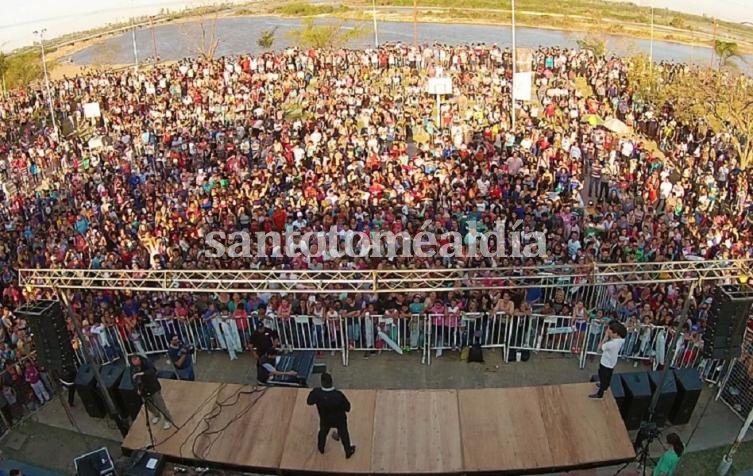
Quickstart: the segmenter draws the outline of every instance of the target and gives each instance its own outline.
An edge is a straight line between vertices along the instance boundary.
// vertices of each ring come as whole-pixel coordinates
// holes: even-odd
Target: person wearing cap
[[[603,338],[599,346],[602,351],[602,354],[598,374],[599,379],[598,388],[595,392],[588,397],[594,399],[599,399],[603,398],[605,392],[609,389],[614,369],[618,361],[620,351],[625,341],[626,331],[625,326],[616,321],[611,321],[608,326]]]

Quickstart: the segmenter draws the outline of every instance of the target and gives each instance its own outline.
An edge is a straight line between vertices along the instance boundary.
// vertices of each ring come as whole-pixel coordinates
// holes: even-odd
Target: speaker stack
[[[610,392],[615,399],[627,430],[637,430],[648,417],[649,408],[654,392],[658,392],[658,401],[654,413],[652,422],[663,428],[668,423],[675,425],[681,425],[689,423],[692,414],[698,402],[703,387],[698,369],[675,369],[668,372],[663,383],[659,389],[663,371],[614,374],[610,387]]]
[[[698,370],[694,368],[687,368],[683,369],[675,369],[674,374],[677,390],[677,394],[673,405],[669,414],[669,419],[673,425],[681,425],[689,423],[693,411],[699,400],[703,385]]]
[[[739,357],[742,345],[744,333],[748,320],[751,315],[751,306],[753,302],[753,289],[747,285],[735,284],[717,286],[713,293],[711,307],[709,311],[703,339],[704,343],[703,353],[704,357],[714,359],[729,359]]]
[[[673,371],[668,371],[662,385],[661,382],[663,371],[654,371],[648,373],[652,393],[659,392],[658,402],[654,411],[653,420],[658,426],[663,427],[666,423],[674,405],[677,395],[677,388]],[[661,384],[661,388],[658,387]]]
[[[633,373],[620,374],[625,394],[624,399],[622,415],[623,419],[628,430],[638,430],[648,411],[652,395],[649,378],[647,372],[637,372]]]
[[[103,397],[99,390],[93,368],[88,363],[80,367],[75,380],[75,388],[80,397],[86,411],[89,416],[95,418],[103,418],[107,415],[106,406]]]
[[[15,310],[14,314],[26,320],[29,328],[36,353],[38,362],[48,370],[64,375],[70,369],[75,367],[75,356],[71,340],[72,337],[67,327],[66,319],[63,313],[61,303],[53,300],[38,300],[23,305]]]

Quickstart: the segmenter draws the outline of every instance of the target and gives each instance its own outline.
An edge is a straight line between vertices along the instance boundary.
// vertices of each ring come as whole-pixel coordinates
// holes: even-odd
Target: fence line
[[[55,396],[60,386],[57,382],[53,381],[48,373],[38,367],[40,380],[34,384],[27,383],[24,377],[24,369],[27,361],[36,364],[36,354],[32,353],[21,358],[4,369],[0,373],[0,425],[0,435],[20,424],[38,411]]]

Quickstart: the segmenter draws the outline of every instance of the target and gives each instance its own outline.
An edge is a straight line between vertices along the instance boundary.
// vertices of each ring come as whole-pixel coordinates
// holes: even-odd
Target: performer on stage
[[[158,380],[156,367],[146,358],[135,354],[130,357],[130,361],[132,366],[132,372],[131,376],[139,394],[144,401],[148,411],[152,416],[152,423],[157,424],[164,415],[165,421],[162,428],[166,430],[171,429],[172,417],[161,395],[161,386]]]
[[[341,391],[334,389],[332,377],[329,373],[323,373],[321,377],[321,387],[312,389],[307,399],[307,405],[316,405],[319,414],[320,424],[317,441],[319,451],[323,454],[325,449],[326,439],[331,429],[335,428],[345,451],[346,458],[350,458],[355,453],[356,447],[351,445],[347,423],[347,414],[351,408],[350,403],[345,395]]]
[[[598,390],[588,397],[594,399],[601,399],[610,385],[614,368],[618,362],[619,354],[625,340],[626,333],[626,328],[620,323],[616,321],[611,321],[608,325],[607,329],[599,347],[602,351],[602,355],[598,372],[599,379]]]

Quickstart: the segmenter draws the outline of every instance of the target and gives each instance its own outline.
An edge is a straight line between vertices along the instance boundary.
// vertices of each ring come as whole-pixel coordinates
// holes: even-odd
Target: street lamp
[[[511,90],[511,128],[514,132],[516,125],[515,94],[515,89],[514,89],[516,69],[516,32],[515,9],[515,0],[512,0],[511,5],[511,22],[512,58],[512,67]]]
[[[53,127],[56,134],[58,130],[53,106],[52,97],[47,68],[46,63],[46,58],[44,46],[44,34],[46,33],[46,29],[39,30],[36,30],[32,33],[38,38],[41,50],[41,54],[47,97],[48,105]]]
[[[372,0],[372,4],[373,12],[372,10],[373,19],[374,37],[375,47],[378,48],[379,46],[378,34],[377,17],[376,0]]]
[[[650,40],[650,60],[651,66],[653,69],[654,57],[654,53],[653,55],[654,47],[654,7],[655,6],[651,5],[651,17]]]

